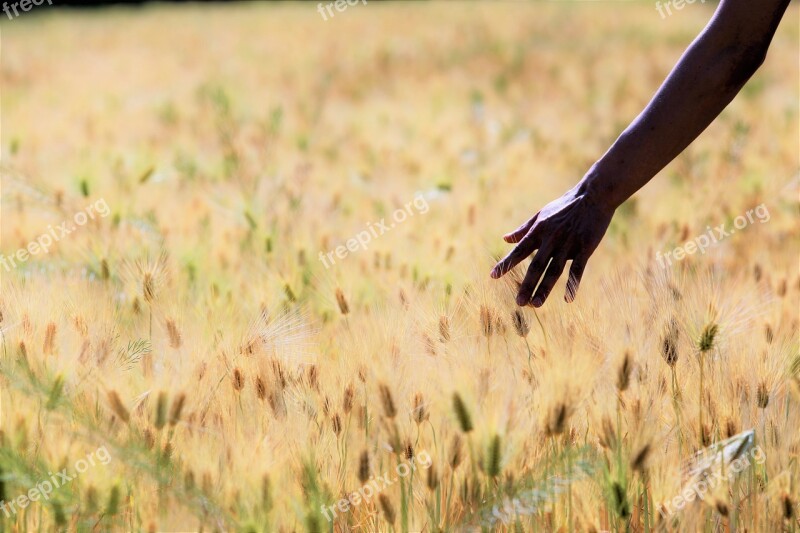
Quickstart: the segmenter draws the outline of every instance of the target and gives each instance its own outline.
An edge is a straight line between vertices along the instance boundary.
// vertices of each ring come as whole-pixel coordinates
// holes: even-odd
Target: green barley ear
[[[289,302],[296,302],[297,298],[289,283],[285,283],[284,286],[284,292],[286,297]]]
[[[612,483],[612,501],[616,514],[626,521],[630,515],[630,508],[627,500],[627,496],[625,490],[617,480]]]
[[[633,365],[632,357],[629,351],[626,351],[624,355],[622,363],[618,369],[617,382],[617,387],[620,392],[624,392],[628,388],[630,381],[630,377]]]
[[[57,501],[53,501],[52,506],[53,504],[54,518],[55,522],[59,529],[67,525],[67,521],[66,516],[64,512],[63,506]]]
[[[155,427],[159,430],[163,428],[166,423],[167,419],[167,395],[165,391],[160,391],[157,400],[156,408]]]
[[[473,424],[469,413],[462,399],[458,393],[453,393],[453,407],[461,429],[465,433],[470,433],[473,429]]]
[[[101,275],[101,279],[106,280],[110,279],[110,268],[107,259],[103,258],[101,261],[100,265]]]
[[[323,531],[317,512],[313,510],[307,513],[306,520],[306,526],[308,533],[322,533]]]
[[[120,497],[120,489],[118,484],[115,484],[112,488],[110,493],[105,512],[106,515],[110,516],[114,516],[118,513],[119,509]]]
[[[64,383],[64,376],[60,373],[56,378],[53,385],[49,395],[47,404],[46,405],[46,409],[49,411],[53,409],[58,403],[61,397],[63,391]]]
[[[486,470],[489,477],[494,478],[500,475],[501,471],[501,439],[499,435],[495,434],[490,443],[488,453]]]
[[[701,353],[705,353],[713,348],[715,339],[718,332],[718,324],[710,323],[705,326],[698,342],[698,346],[701,352]]]
[[[97,502],[97,491],[94,486],[89,485],[85,493],[84,502],[84,507],[87,514],[93,514],[97,511],[98,507]]]
[[[196,486],[195,475],[193,471],[189,468],[184,475],[184,488],[187,492],[191,492]]]

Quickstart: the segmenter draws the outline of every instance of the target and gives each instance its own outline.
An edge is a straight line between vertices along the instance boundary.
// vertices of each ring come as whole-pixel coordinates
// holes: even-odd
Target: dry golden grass
[[[8,518],[0,510],[0,531],[796,531],[798,509],[798,7],[791,6],[765,65],[737,99],[696,143],[618,212],[574,303],[568,306],[556,292],[542,310],[516,309],[512,280],[490,281],[487,273],[507,247],[499,237],[573,184],[644,105],[714,6],[695,3],[663,21],[650,3],[356,5],[324,23],[311,3],[113,10],[102,14],[39,12],[3,25],[2,251],[5,257],[102,199],[111,209],[59,241],[50,251],[1,272],[0,500],[14,499],[103,446],[112,457]],[[705,254],[694,254],[664,270],[654,257],[764,203],[769,222],[750,224]],[[429,207],[327,269],[317,258],[421,194]],[[764,458],[664,520],[658,505],[671,502],[703,470],[727,468],[735,456],[761,450]],[[321,510],[384,475],[398,479],[329,523]],[[521,503],[506,525],[497,517],[518,498]],[[397,467],[415,461],[415,471],[398,478]],[[712,462],[725,444],[725,467]]]

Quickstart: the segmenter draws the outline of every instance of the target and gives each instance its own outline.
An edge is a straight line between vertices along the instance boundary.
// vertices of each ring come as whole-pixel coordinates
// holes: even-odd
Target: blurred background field
[[[692,146],[619,210],[603,243],[591,260],[576,302],[567,306],[556,293],[542,310],[515,309],[511,282],[487,279],[494,260],[510,248],[500,238],[575,183],[642,108],[717,5],[694,3],[662,19],[651,2],[457,3],[359,3],[324,21],[312,2],[212,4],[68,11],[41,6],[1,25],[2,209],[0,252],[6,257],[100,199],[112,210],[14,268],[0,270],[3,349],[0,370],[0,500],[8,501],[102,445],[114,458],[11,517],[0,514],[0,530],[152,530],[365,531],[570,530],[796,530],[798,492],[798,251],[798,127],[798,7],[790,6],[765,63],[732,104]],[[657,510],[687,483],[680,467],[692,454],[752,428],[767,461],[666,519]],[[763,204],[770,214],[707,251],[662,269],[654,257]],[[430,206],[328,269],[317,258],[417,197]],[[320,511],[423,451],[433,464],[329,521]],[[503,524],[491,510],[533,490],[544,497]]]

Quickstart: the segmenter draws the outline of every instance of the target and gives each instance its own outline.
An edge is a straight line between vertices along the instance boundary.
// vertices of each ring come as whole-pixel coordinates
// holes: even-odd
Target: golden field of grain
[[[242,4],[72,11],[41,8],[2,25],[2,217],[0,254],[0,532],[63,531],[448,531],[797,531],[800,527],[800,366],[798,336],[800,229],[798,222],[798,6],[790,6],[763,67],[722,115],[698,140],[620,210],[591,261],[575,303],[563,302],[564,280],[542,309],[516,307],[514,276],[492,281],[488,271],[510,248],[500,237],[575,183],[644,105],[713,11],[712,3],[695,3],[663,20],[650,2],[463,3],[365,3],[323,21],[315,3]],[[720,227],[736,229],[707,250],[664,262],[656,258]]]

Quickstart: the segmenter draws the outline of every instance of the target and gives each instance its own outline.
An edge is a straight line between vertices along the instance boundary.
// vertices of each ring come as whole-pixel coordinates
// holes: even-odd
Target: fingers
[[[541,307],[544,303],[563,272],[566,265],[566,258],[562,256],[554,257],[547,268],[547,270],[537,290],[532,303],[534,307]]]
[[[538,246],[538,237],[534,236],[533,232],[529,232],[505,258],[498,262],[491,272],[491,277],[496,279],[502,276],[512,269],[523,260],[534,252]]]
[[[514,231],[507,234],[502,237],[508,243],[517,243],[525,236],[536,221],[538,217],[538,213],[529,220],[524,223]]]
[[[573,259],[570,268],[565,295],[565,301],[570,303],[574,300],[589,257],[589,254],[584,254]]]
[[[518,305],[523,306],[529,303],[534,290],[539,280],[547,267],[550,257],[550,250],[548,246],[547,250],[543,248],[539,249],[531,263],[524,279],[520,287],[516,300]]]

